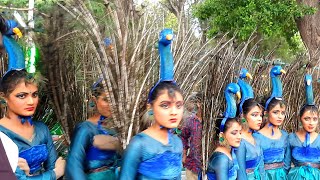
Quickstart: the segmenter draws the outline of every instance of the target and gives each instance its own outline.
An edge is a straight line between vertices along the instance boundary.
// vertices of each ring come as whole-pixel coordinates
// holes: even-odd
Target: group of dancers
[[[9,55],[9,68],[0,81],[2,103],[6,109],[5,116],[0,119],[0,132],[11,140],[18,148],[17,158],[12,155],[3,156],[3,153],[9,154],[5,146],[0,143],[1,162],[0,173],[2,178],[9,180],[13,179],[54,180],[63,176],[67,179],[75,180],[90,179],[98,180],[107,179],[111,180],[118,179],[122,180],[139,179],[181,179],[183,148],[182,140],[171,131],[178,126],[183,117],[184,107],[184,100],[182,91],[174,80],[173,59],[170,48],[173,35],[172,30],[166,29],[160,33],[159,41],[160,61],[160,79],[151,89],[148,96],[147,105],[149,116],[153,117],[152,125],[132,138],[129,144],[122,155],[120,143],[116,132],[103,126],[106,121],[110,121],[111,113],[106,92],[100,78],[92,87],[92,107],[96,108],[95,114],[76,126],[66,161],[58,157],[48,128],[43,122],[33,121],[32,117],[39,103],[38,92],[39,81],[36,76],[28,73],[25,68],[21,49],[11,36],[18,31],[7,21],[2,18],[0,27],[3,43]],[[240,78],[237,83],[231,83],[226,86],[225,93],[227,107],[223,118],[216,120],[217,133],[216,134],[219,144],[210,157],[204,176],[211,180],[216,179],[224,180],[241,179],[273,179],[320,180],[320,138],[316,130],[318,126],[318,109],[313,99],[311,75],[306,75],[306,103],[301,109],[299,115],[300,130],[290,134],[280,128],[285,118],[287,105],[282,96],[282,86],[279,76],[284,72],[280,66],[274,66],[271,70],[270,75],[272,80],[273,90],[271,95],[264,104],[258,103],[254,98],[252,87],[245,80]],[[250,76],[246,70],[242,70],[240,77]],[[234,97],[242,95],[239,106]]]
[[[308,74],[305,77],[306,102],[300,110],[299,115],[299,130],[289,134],[280,128],[285,119],[287,106],[282,96],[282,85],[279,76],[285,72],[280,66],[274,66],[270,72],[272,83],[272,94],[266,101],[263,106],[254,99],[252,88],[249,84],[240,78],[237,84],[233,83],[228,85],[225,93],[234,93],[241,91],[242,98],[237,108],[234,104],[235,100],[226,95],[227,107],[225,118],[221,121],[217,121],[217,127],[220,127],[219,132],[219,144],[210,158],[208,166],[208,179],[276,179],[284,180],[288,179],[297,180],[316,180],[320,179],[320,138],[317,132],[319,115],[318,108],[315,104],[313,97],[312,84],[312,76]],[[247,70],[242,70],[240,76]]]

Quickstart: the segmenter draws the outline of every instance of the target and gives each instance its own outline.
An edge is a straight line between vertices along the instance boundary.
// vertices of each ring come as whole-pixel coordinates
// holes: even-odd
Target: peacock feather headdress
[[[158,44],[158,49],[160,57],[160,78],[158,82],[153,86],[149,93],[148,99],[148,103],[150,103],[151,94],[160,82],[170,82],[175,83],[174,78],[174,70],[173,55],[171,51],[171,45],[173,38],[173,33],[172,29],[163,29],[160,33]]]
[[[18,23],[15,21],[11,20],[7,20],[5,25],[7,26],[7,33],[6,31],[4,35],[3,33],[3,44],[6,51],[8,55],[8,69],[6,73],[7,73],[12,70],[18,70],[25,69],[25,59],[23,51],[21,47],[12,36],[16,35],[19,37],[23,36],[18,28]]]
[[[243,68],[242,68],[240,72],[240,73],[237,85],[238,84],[239,85],[241,92],[241,98],[239,106],[239,114],[241,114],[243,110],[242,107],[244,103],[246,100],[254,98],[254,95],[253,90],[251,86],[245,79],[247,78],[252,79],[252,77],[250,73],[249,73],[247,69]]]
[[[240,99],[241,97],[240,88],[238,84],[234,83],[229,83],[226,87],[225,91],[224,92],[225,97],[226,101],[226,110],[224,113],[224,117],[222,121],[219,130],[220,128],[220,132],[223,132],[225,127],[225,124],[228,118],[235,118],[236,116],[237,107],[236,104],[236,100],[235,95]]]
[[[283,92],[282,87],[282,83],[280,79],[280,75],[287,73],[282,69],[282,67],[278,65],[276,65],[270,70],[270,74],[272,85],[272,91],[271,95],[268,99],[265,105],[265,110],[267,110],[270,102],[274,98],[282,100],[282,96]]]

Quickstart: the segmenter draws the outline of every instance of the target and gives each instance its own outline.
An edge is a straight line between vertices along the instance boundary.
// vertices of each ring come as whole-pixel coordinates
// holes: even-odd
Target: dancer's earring
[[[227,141],[224,137],[222,132],[220,132],[219,135],[219,144],[222,146],[227,147],[228,146],[228,142]]]
[[[263,118],[263,122],[268,122],[268,114],[266,114],[268,113],[264,114]]]
[[[1,99],[0,102],[1,107],[3,107],[4,111],[3,113],[5,117],[6,116],[7,110],[7,101],[3,99]]]
[[[241,121],[242,125],[243,123],[247,123],[247,120],[243,117],[242,116]]]
[[[95,102],[92,100],[89,101],[89,105],[91,108],[95,107]]]
[[[301,121],[299,121],[298,124],[298,128],[301,129],[303,128]]]
[[[148,110],[148,116],[149,114],[148,118],[150,121],[154,121],[154,111],[151,109]]]

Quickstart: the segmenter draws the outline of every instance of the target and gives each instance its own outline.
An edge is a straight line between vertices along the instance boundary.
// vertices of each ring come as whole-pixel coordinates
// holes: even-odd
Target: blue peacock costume
[[[295,166],[289,170],[288,179],[293,180],[320,180],[320,169],[319,171],[320,165],[320,135],[318,134],[317,138],[312,142],[310,142],[310,133],[307,132],[304,143],[300,140],[296,133],[291,133],[289,136],[289,141],[291,152],[291,160],[294,165]],[[315,106],[313,97],[312,82],[312,76],[308,74],[305,77],[306,101],[305,106]]]
[[[165,145],[148,135],[142,132],[134,136],[127,147],[124,157],[123,163],[121,170],[120,180],[124,180],[137,179],[141,180],[168,179],[173,179],[177,180],[181,179],[182,157],[183,146],[180,138],[173,134],[168,129],[168,135],[169,143]],[[173,33],[171,29],[165,29],[160,32],[159,47],[158,45],[160,56],[160,79],[156,85],[150,90],[148,101],[150,104],[150,96],[155,87],[161,82],[165,81],[175,83],[173,77],[173,56],[171,52],[171,44],[173,36]]]
[[[261,142],[260,144],[263,151],[265,172],[265,180],[283,180],[287,179],[287,173],[290,167],[290,151],[288,143],[288,134],[285,130],[281,130],[282,136],[278,139],[271,139],[265,136],[259,132],[253,134],[253,135],[257,141]],[[281,81],[279,77],[284,71],[281,66],[275,66],[271,69],[270,74],[272,82],[272,93],[270,97],[266,102],[265,109],[267,109],[269,104],[273,98],[282,99],[282,85]],[[269,124],[265,125],[272,129],[272,136],[273,134],[273,126],[270,122]]]
[[[250,142],[243,138],[240,145],[236,150],[236,153],[239,166],[238,175],[237,179],[240,180],[257,180],[264,179],[264,175],[265,173],[264,169],[263,154],[259,141],[255,141],[255,144],[250,143]],[[254,98],[254,95],[252,87],[245,81],[245,78],[251,78],[251,74],[245,69],[244,68],[240,70],[240,75],[238,80],[238,84],[241,90],[241,100],[239,106],[240,115],[242,112],[242,107],[244,103],[246,100]],[[249,131],[253,131],[250,128]]]
[[[54,171],[57,154],[52,139],[50,132],[48,128],[45,124],[41,122],[33,121],[31,117],[26,117],[20,116],[21,120],[21,123],[25,123],[27,120],[34,128],[34,133],[33,138],[28,140],[24,138],[12,131],[0,125],[0,131],[7,135],[18,146],[19,152],[19,157],[26,159],[27,162],[30,168],[30,172],[31,176],[26,175],[24,171],[17,167],[15,174],[18,179],[25,180],[27,179],[40,180],[44,179],[49,180],[55,180],[56,176]],[[17,29],[18,24],[15,21],[9,20],[7,22],[8,29],[7,33],[3,37],[3,43],[6,50],[8,54],[9,60],[8,70],[2,78],[1,81],[12,73],[12,72],[20,70],[25,70],[25,60],[22,49],[16,41],[11,36],[16,34],[18,35],[22,33]]]
[[[225,179],[234,180],[237,178],[237,172],[239,168],[236,156],[233,147],[232,149],[232,153],[231,151],[232,159],[228,159],[230,158],[225,154],[221,152],[215,151],[211,156],[209,160],[207,172],[207,176],[209,180],[221,179]],[[236,100],[233,95],[238,95],[236,96],[240,97],[240,87],[235,83],[231,83],[229,84],[228,84],[224,92],[224,93],[226,100],[227,105],[226,110],[224,114],[224,118],[221,123],[220,130],[220,132],[223,132],[224,128],[224,126],[228,118],[232,118],[236,117]]]
[[[117,180],[117,167],[121,164],[119,163],[120,155],[114,150],[103,150],[99,149],[93,145],[94,136],[102,134],[104,135],[117,136],[116,132],[110,129],[107,129],[102,126],[103,121],[107,118],[101,115],[99,119],[97,125],[89,121],[85,121],[77,125],[75,128],[68,156],[66,170],[66,176],[68,179],[83,180],[102,180],[108,178],[108,180]],[[92,85],[92,90],[94,90],[98,87],[96,86],[104,79],[100,78]]]

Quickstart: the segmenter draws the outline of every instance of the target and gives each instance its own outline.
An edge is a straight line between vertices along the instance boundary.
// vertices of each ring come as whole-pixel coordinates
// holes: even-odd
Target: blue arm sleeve
[[[237,148],[236,153],[237,158],[239,166],[239,169],[237,173],[237,179],[240,180],[247,180],[246,169],[246,147],[242,140],[241,143],[239,147]]]
[[[120,180],[134,180],[136,177],[138,168],[141,161],[142,153],[142,147],[141,143],[142,139],[137,137],[134,137],[129,144],[125,152],[123,162],[121,169],[120,178]]]
[[[259,148],[260,146],[261,157],[259,165],[259,171],[261,178],[261,180],[264,180],[265,179],[265,175],[264,162],[263,150],[262,149],[260,145]]]
[[[57,159],[57,153],[55,147],[53,143],[52,137],[49,130],[47,126],[45,126],[47,134],[46,132],[46,134],[47,144],[46,144],[48,152],[48,159],[44,162],[44,166],[45,170],[53,170],[55,168],[55,164]]]
[[[286,173],[288,173],[291,167],[291,150],[290,145],[289,141],[290,143],[289,135],[285,142],[286,144],[285,148],[284,163],[284,168],[286,171]]]
[[[67,179],[84,180],[86,180],[86,175],[84,171],[84,167],[86,155],[86,149],[90,144],[92,141],[93,135],[94,135],[92,131],[88,128],[82,124],[82,125],[77,127],[74,133],[74,135],[73,139],[71,143],[69,154],[67,160],[66,171],[66,175]]]
[[[228,180],[228,173],[229,169],[228,162],[229,160],[227,156],[225,155],[215,157],[210,163],[209,166],[211,166],[213,171],[214,171],[217,180]]]
[[[57,154],[52,139],[50,132],[48,128],[45,124],[41,123],[37,123],[37,125],[39,125],[41,130],[43,130],[43,134],[42,132],[40,133],[37,132],[37,135],[42,136],[42,134],[44,139],[45,139],[48,152],[48,158],[44,163],[44,167],[45,171],[42,173],[38,175],[32,176],[27,176],[24,171],[22,171],[18,166],[15,173],[18,180],[56,180],[56,176],[54,171],[53,170],[55,167],[55,163],[57,158]]]

